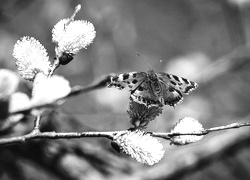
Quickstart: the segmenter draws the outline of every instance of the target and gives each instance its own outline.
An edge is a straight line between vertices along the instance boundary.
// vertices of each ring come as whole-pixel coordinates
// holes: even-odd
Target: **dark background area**
[[[61,19],[70,17],[76,5],[81,4],[82,8],[75,18],[87,20],[93,23],[96,29],[97,35],[92,45],[85,50],[81,50],[70,64],[60,67],[55,73],[65,77],[71,82],[71,86],[80,85],[84,86],[101,77],[105,74],[138,71],[146,71],[152,68],[157,72],[165,72],[181,76],[197,82],[199,86],[197,90],[184,97],[184,102],[175,108],[165,107],[162,115],[149,124],[147,131],[168,132],[179,119],[189,116],[199,120],[205,128],[250,121],[249,116],[250,91],[249,52],[248,44],[250,35],[250,1],[222,0],[167,0],[90,0],[81,1],[41,0],[1,0],[0,5],[0,67],[16,71],[15,62],[12,56],[13,47],[17,40],[24,36],[32,36],[41,42],[48,51],[51,61],[55,55],[51,32],[53,26]],[[101,138],[70,140],[47,140],[31,141],[24,144],[0,147],[0,179],[8,180],[17,179],[114,179],[190,179],[194,180],[225,179],[231,180],[240,179],[250,179],[250,155],[249,151],[250,139],[249,127],[238,129],[211,133],[195,144],[180,147],[169,145],[168,141],[161,140],[166,151],[163,160],[153,167],[144,166],[121,154],[117,154],[110,146],[110,141]],[[60,108],[48,113],[42,122],[43,130],[55,130],[59,132],[94,130],[122,130],[130,128],[129,118],[126,113],[129,101],[129,92],[106,88],[84,94],[70,99]],[[33,123],[32,119],[17,126],[10,135],[25,134],[31,130]],[[146,60],[150,67],[144,64]],[[137,51],[141,56],[137,57]]]

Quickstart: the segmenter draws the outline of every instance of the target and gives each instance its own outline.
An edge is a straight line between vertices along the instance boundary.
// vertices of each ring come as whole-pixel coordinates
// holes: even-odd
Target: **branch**
[[[166,133],[150,132],[151,135],[155,137],[159,137],[165,139],[169,139],[167,140],[172,139],[170,138],[174,136],[187,135],[196,135],[198,136],[205,135],[211,132],[220,131],[230,129],[239,128],[247,126],[250,126],[250,122],[245,122],[247,123],[233,123],[225,126],[221,126],[208,129],[200,130],[202,131],[197,131],[189,133],[178,133],[174,132],[174,133],[172,132]]]
[[[60,63],[58,57],[55,57],[54,60],[54,62],[52,66],[50,71],[49,76],[50,77],[54,74],[55,70],[60,66]]]
[[[28,134],[21,136],[14,137],[8,138],[4,138],[0,139],[0,146],[13,144],[16,143],[23,143],[30,140],[37,139],[69,139],[87,137],[104,137],[112,140],[113,136],[118,133],[122,133],[124,131],[119,131],[101,132],[63,132],[59,133],[52,131],[54,132],[41,132],[38,130],[35,129]]]
[[[40,132],[40,121],[41,117],[39,115],[35,120],[33,130],[28,134],[21,136],[0,139],[0,146],[2,145],[6,145],[16,143],[22,143],[29,140],[36,139],[45,139],[43,138],[52,139],[60,139],[64,138],[67,139],[71,138],[90,137],[101,137],[112,138],[115,132],[80,132],[82,133],[76,132],[61,133],[51,132]],[[9,116],[17,114],[28,114],[34,109],[39,109],[49,107],[54,107],[54,106],[62,104],[67,98],[71,97],[94,90],[105,87],[110,80],[111,74],[107,75],[100,79],[94,82],[89,85],[84,87],[78,86],[76,86],[72,88],[70,93],[64,97],[60,98],[55,101],[51,103],[47,103],[36,105],[34,105],[28,108],[9,113]],[[57,67],[58,66],[54,66],[53,72]],[[53,74],[52,72],[51,75]]]
[[[96,132],[62,132],[58,133],[53,131],[54,132],[40,132],[39,129],[34,128],[33,131],[28,134],[21,136],[14,137],[8,138],[4,138],[0,139],[0,146],[5,145],[7,145],[15,143],[23,143],[29,140],[38,139],[70,139],[74,138],[91,137],[104,137],[112,140],[115,134],[121,134],[127,131],[128,130],[116,131]],[[205,130],[189,133],[176,133],[168,132],[170,133],[149,132],[145,132],[155,137],[158,137],[169,140],[170,138],[174,136],[187,135],[205,135],[211,132],[224,130],[229,129],[238,128],[246,126],[250,126],[250,122],[246,122],[248,123],[235,123],[225,126],[221,126],[208,129],[203,129]],[[37,119],[36,119],[35,123],[35,127],[36,127]]]
[[[224,161],[225,155],[229,152],[235,155],[233,157],[243,152],[248,152],[249,149],[242,150],[245,148],[249,148],[250,143],[249,142],[250,138],[249,133],[249,129],[246,128],[239,131],[231,131],[225,133],[217,134],[215,138],[210,138],[204,143],[200,143],[196,146],[185,146],[185,149],[181,150],[178,150],[179,148],[171,150],[165,155],[166,158],[164,162],[159,164],[156,166],[148,169],[144,169],[137,171],[137,176],[141,179],[155,180],[156,179],[184,179],[190,176],[187,175],[196,173],[197,171],[204,172],[201,170],[211,165],[211,163]]]
[[[54,106],[62,104],[62,102],[63,102],[68,98],[92,91],[92,90],[96,90],[101,88],[106,87],[107,83],[110,81],[110,77],[113,75],[109,74],[111,75],[106,75],[102,78],[98,80],[95,82],[91,83],[91,84],[84,87],[78,86],[76,86],[72,88],[70,93],[66,96],[58,99],[55,101],[51,103],[47,103],[36,105],[31,106],[31,107],[20,110],[13,112],[9,113],[9,115],[22,114],[29,114],[31,110],[35,109],[39,109],[49,107],[54,107]]]
[[[35,129],[39,131],[40,130],[41,116],[37,116],[34,122],[34,131]]]

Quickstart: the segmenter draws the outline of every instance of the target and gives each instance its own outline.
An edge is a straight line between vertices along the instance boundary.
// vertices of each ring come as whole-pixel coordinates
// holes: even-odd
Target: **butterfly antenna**
[[[148,67],[148,69],[152,70],[154,68],[150,65],[149,64],[144,58],[141,58],[146,66]],[[139,57],[143,57],[138,53],[140,52],[137,52],[137,56]]]

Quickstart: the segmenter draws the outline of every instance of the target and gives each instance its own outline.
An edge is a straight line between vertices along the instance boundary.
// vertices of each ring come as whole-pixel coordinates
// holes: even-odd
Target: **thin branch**
[[[245,122],[247,123],[233,123],[225,126],[221,126],[208,129],[200,130],[202,131],[197,131],[189,133],[178,133],[174,132],[174,133],[172,132],[166,133],[150,132],[151,135],[155,137],[159,137],[165,139],[169,139],[167,140],[172,139],[170,138],[174,136],[187,135],[196,135],[198,136],[205,135],[211,132],[220,131],[230,129],[239,128],[247,126],[250,126],[250,122]]]
[[[209,166],[215,165],[211,163],[224,161],[225,155],[229,152],[231,152],[231,156],[235,156],[241,154],[242,156],[242,152],[248,152],[250,143],[249,129],[245,128],[240,131],[232,131],[229,133],[222,133],[217,135],[216,138],[212,138],[205,143],[201,143],[197,146],[190,146],[186,147],[184,151],[180,151],[171,154],[167,153],[167,162],[161,163],[157,166],[150,168],[137,171],[137,177],[140,177],[140,179],[146,179],[150,180],[161,179],[184,179],[195,173],[199,171],[200,172],[205,172],[202,170]],[[189,160],[191,156],[192,160]]]
[[[36,109],[46,108],[50,107],[54,107],[54,106],[62,104],[65,100],[70,97],[77,96],[77,95],[89,92],[93,90],[96,90],[101,88],[106,87],[107,83],[110,81],[110,77],[113,75],[106,75],[104,77],[89,85],[84,87],[78,86],[76,86],[72,88],[70,93],[64,97],[60,98],[55,101],[51,103],[47,103],[36,105],[34,105],[30,107],[24,109],[9,113],[9,115],[22,114],[29,114],[31,110]]]
[[[60,63],[58,57],[56,57],[55,56],[54,61],[49,74],[48,77],[51,77],[54,73],[56,69],[60,66]]]
[[[52,78],[51,77],[54,73],[57,68],[59,67],[60,63],[58,58],[56,58],[55,57],[54,62],[51,68],[50,72],[48,76],[48,78]],[[38,132],[36,133],[40,132],[40,131],[41,115],[38,115],[35,120],[34,123],[34,127],[32,132],[33,132],[34,135],[34,132]],[[30,110],[25,110],[25,112],[30,112]],[[32,107],[29,108],[32,110]]]
[[[81,9],[81,5],[80,4],[76,6],[75,9],[74,13],[72,15],[69,19],[69,21],[66,25],[66,26],[72,22],[72,20],[73,22],[76,15]]]
[[[109,74],[102,77],[102,78],[94,82],[87,86],[83,87],[77,86],[73,87],[71,93],[64,98],[66,98],[80,94],[89,92],[90,91],[95,90],[106,87],[107,85],[110,81],[110,79],[113,75],[114,74]]]
[[[23,143],[30,140],[37,139],[69,139],[87,137],[104,137],[112,140],[113,136],[118,133],[122,133],[124,131],[120,131],[102,132],[62,132],[58,133],[53,131],[54,132],[41,132],[34,129],[33,131],[28,134],[20,136],[8,138],[4,138],[0,139],[0,146],[13,144],[16,143]]]
[[[8,138],[4,138],[0,139],[0,146],[3,145],[7,145],[15,143],[23,143],[29,140],[38,139],[70,139],[74,138],[93,137],[104,137],[112,140],[115,134],[121,134],[127,131],[127,130],[118,131],[98,132],[59,132],[61,133],[53,132],[40,132],[38,128],[38,130],[34,128],[32,132],[26,135],[15,137]],[[205,135],[211,132],[219,131],[229,129],[238,128],[246,126],[250,126],[250,122],[246,122],[248,123],[235,123],[225,126],[221,126],[208,129],[204,129],[204,130],[191,133],[171,133],[173,132],[166,133],[150,132],[146,132],[155,137],[158,137],[169,140],[170,138],[174,136],[187,135]]]
[[[38,130],[40,130],[41,116],[37,116],[34,122],[34,130],[40,131]]]

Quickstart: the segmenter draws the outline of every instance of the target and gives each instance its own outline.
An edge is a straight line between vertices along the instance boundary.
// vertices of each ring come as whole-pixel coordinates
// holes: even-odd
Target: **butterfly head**
[[[148,70],[148,78],[152,81],[156,81],[157,80],[157,76],[155,72],[153,71],[155,70],[150,69],[152,70]]]

